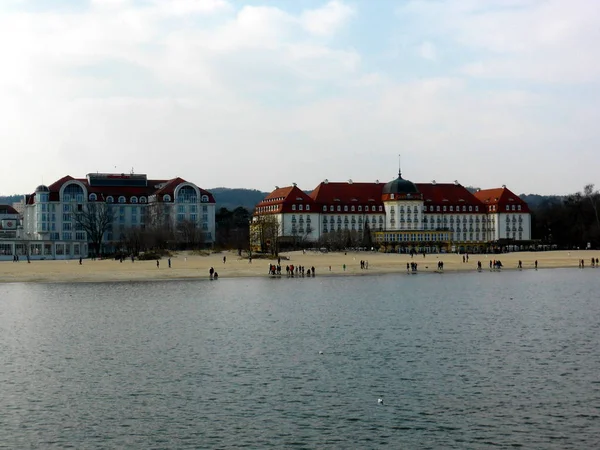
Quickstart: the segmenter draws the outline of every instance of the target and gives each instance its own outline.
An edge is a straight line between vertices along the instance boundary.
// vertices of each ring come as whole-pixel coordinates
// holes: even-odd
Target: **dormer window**
[[[353,204],[351,207],[351,211],[354,212],[355,211],[355,207]]]
[[[118,199],[118,203],[126,203],[126,198],[124,196],[120,196]]]
[[[521,205],[518,205],[517,207],[518,211],[521,211]]]
[[[163,202],[170,202],[171,200],[171,196],[169,194],[165,194],[163,197]]]
[[[303,210],[303,206],[301,203],[298,208],[301,212]]]
[[[472,207],[470,204],[469,209],[470,213],[472,211]]]
[[[443,211],[445,212],[447,208],[446,209],[446,205],[443,206]]]
[[[138,203],[138,198],[134,196],[133,195],[130,199],[130,202],[133,203]]]
[[[348,210],[348,206],[346,205],[344,205],[344,211],[347,212]]]
[[[89,201],[97,201],[97,195],[95,193],[91,193],[89,196]]]
[[[112,196],[108,196],[106,199],[106,202],[109,203],[114,203],[114,198]]]
[[[339,205],[337,205],[337,210],[338,212],[341,211],[341,206]]]
[[[462,210],[464,212],[466,212],[466,207],[467,206],[463,205]]]
[[[305,207],[306,211],[308,211],[310,210],[310,205],[306,205],[306,209]]]
[[[449,209],[450,212],[454,211],[453,210],[453,206],[450,206]]]
[[[141,196],[143,197],[139,197],[141,198],[139,199],[140,203],[146,203],[147,201],[146,197],[145,196]]]
[[[201,202],[205,203],[208,202],[209,202],[209,198],[208,195],[202,195],[201,198]]]
[[[475,206],[475,211],[478,212],[478,206]]]
[[[506,205],[506,210],[509,211],[510,209],[510,205]]]
[[[358,211],[361,212],[362,211],[362,207],[360,204],[358,207]]]
[[[326,212],[327,211],[327,207],[325,204],[323,207],[323,211]]]

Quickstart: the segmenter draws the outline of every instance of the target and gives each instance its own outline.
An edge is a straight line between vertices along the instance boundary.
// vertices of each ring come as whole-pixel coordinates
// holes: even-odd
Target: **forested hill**
[[[16,202],[18,202],[23,199],[24,195],[12,195],[10,196],[0,196],[0,204],[6,204],[11,205]]]
[[[253,189],[217,187],[219,188],[208,189],[215,197],[217,211],[221,208],[226,208],[229,210],[233,210],[236,208],[241,206],[251,211],[254,209],[255,205],[264,199],[268,194],[268,193]]]
[[[547,207],[552,205],[559,204],[565,199],[565,196],[552,196],[533,194],[520,194],[519,197],[528,204],[530,209],[536,209],[540,207]]]

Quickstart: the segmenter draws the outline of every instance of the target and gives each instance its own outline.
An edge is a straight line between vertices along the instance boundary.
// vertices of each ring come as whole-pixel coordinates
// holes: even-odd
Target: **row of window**
[[[196,203],[197,199],[195,196],[183,195],[179,195],[177,201],[183,203]],[[130,199],[130,203],[135,204],[140,203],[144,204],[147,203],[147,197],[143,196],[138,197],[133,195]],[[89,195],[89,201],[98,201],[98,196],[94,192]],[[168,193],[163,196],[163,202],[171,202],[172,198]],[[127,203],[127,200],[125,196],[119,196],[117,200],[118,203]],[[114,203],[114,196],[106,196],[106,203]],[[208,202],[209,198],[206,194],[201,197],[201,202]],[[63,198],[64,201],[71,201],[68,195],[64,195]],[[84,198],[79,199],[79,196],[77,196],[77,202],[82,202]]]
[[[343,211],[346,212],[350,211],[352,212],[356,211],[360,212],[364,211],[362,205],[354,206],[356,205],[351,205],[349,210],[349,205],[343,205]],[[328,210],[328,205],[323,205],[323,211],[326,212],[329,210],[330,212],[336,211],[341,212],[342,210],[342,205],[330,205]],[[370,212],[368,211],[374,212],[378,211],[383,212],[383,206],[379,205],[380,206],[372,205],[370,209],[369,206],[365,206],[364,209],[365,212]]]

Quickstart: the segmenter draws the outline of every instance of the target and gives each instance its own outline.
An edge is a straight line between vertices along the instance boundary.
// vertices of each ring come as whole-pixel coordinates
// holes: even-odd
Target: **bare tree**
[[[202,242],[203,235],[196,222],[189,220],[184,220],[177,223],[176,230],[179,244],[186,248],[195,249],[199,247]]]
[[[74,223],[87,233],[88,240],[90,241],[96,255],[99,254],[104,235],[109,228],[113,221],[114,213],[110,205],[104,202],[93,202],[83,205],[81,210],[71,212]]]
[[[584,195],[590,202],[595,215],[596,223],[597,227],[600,228],[600,218],[598,210],[598,201],[600,197],[600,192],[594,190],[595,184],[587,184],[584,188]]]
[[[269,251],[277,256],[278,252],[278,244],[280,224],[276,216],[272,215],[261,215],[259,216],[255,216],[250,228],[251,248],[259,248],[261,252]]]

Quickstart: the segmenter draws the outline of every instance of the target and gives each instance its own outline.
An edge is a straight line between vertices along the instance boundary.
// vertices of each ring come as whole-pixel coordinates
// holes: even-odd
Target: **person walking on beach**
[[[156,263],[157,268],[159,268],[159,261],[157,258]]]
[[[168,268],[171,268],[171,259],[169,256],[168,261]]]
[[[213,279],[213,276],[214,272],[215,272],[213,267],[211,267],[209,271],[209,275],[210,279]]]
[[[223,264],[227,263],[226,262],[226,256],[223,256]]]
[[[82,258],[80,255],[79,261],[79,265],[82,265]]]

